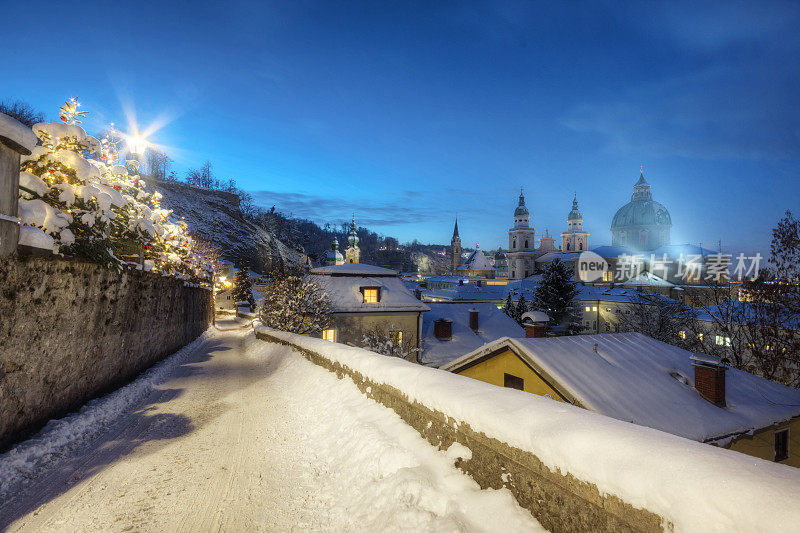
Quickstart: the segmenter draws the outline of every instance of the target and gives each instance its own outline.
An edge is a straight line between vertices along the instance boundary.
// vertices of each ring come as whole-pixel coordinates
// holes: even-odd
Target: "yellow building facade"
[[[458,374],[498,386],[514,388],[530,393],[548,397],[554,400],[582,407],[580,401],[568,392],[553,378],[532,362],[524,359],[508,347],[503,347],[451,371]],[[766,460],[800,468],[800,417],[758,430],[751,435],[742,435],[733,439],[724,447],[741,453]],[[779,439],[786,439],[786,453],[785,458],[776,457],[776,433]]]

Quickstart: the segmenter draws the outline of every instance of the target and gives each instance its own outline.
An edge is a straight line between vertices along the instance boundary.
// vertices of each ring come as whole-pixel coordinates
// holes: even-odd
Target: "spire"
[[[643,201],[652,200],[652,194],[650,191],[650,187],[651,187],[644,177],[643,174],[643,165],[640,169],[640,176],[638,180],[635,184],[633,188],[633,193],[630,201]]]
[[[639,179],[635,185],[635,186],[644,185],[648,185],[648,184],[643,175],[643,166],[644,165],[640,166],[640,175]]]
[[[573,205],[573,210],[578,210],[578,206],[577,197],[576,193],[574,194]]]
[[[354,217],[354,214],[351,222],[350,229],[348,239],[348,243],[350,248],[357,248],[359,241],[357,234],[357,229]]]
[[[457,217],[456,215],[454,230],[453,235],[453,239],[459,238],[459,234],[457,221]]]
[[[525,206],[524,198],[523,187],[521,187],[520,190],[519,202],[519,206]]]

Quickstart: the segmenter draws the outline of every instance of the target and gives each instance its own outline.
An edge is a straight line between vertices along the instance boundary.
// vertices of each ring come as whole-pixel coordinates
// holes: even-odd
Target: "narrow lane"
[[[526,511],[522,510],[507,491],[484,491],[452,466],[452,460],[426,443],[393,412],[363,397],[353,385],[314,365],[289,348],[256,340],[250,331],[219,332],[202,343],[151,395],[125,412],[99,436],[71,454],[0,505],[0,524],[12,531],[87,531],[418,530],[506,530],[531,530],[539,527]]]

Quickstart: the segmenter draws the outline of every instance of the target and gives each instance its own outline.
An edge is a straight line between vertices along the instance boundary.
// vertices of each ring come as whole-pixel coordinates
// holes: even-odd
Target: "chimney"
[[[419,289],[415,289],[414,294],[416,299],[421,300],[422,296],[422,291]]]
[[[442,318],[434,321],[434,334],[437,339],[444,340],[449,340],[452,335],[452,320]]]
[[[479,311],[476,309],[469,309],[469,323],[470,327],[473,331],[477,331],[479,326],[479,319],[478,321]]]
[[[545,337],[546,327],[544,324],[539,323],[535,324],[533,323],[525,324],[525,328],[526,338],[538,338]]]
[[[726,367],[719,358],[702,354],[694,354],[691,358],[694,369],[694,387],[703,398],[715,405],[719,407],[726,407],[725,376]]]

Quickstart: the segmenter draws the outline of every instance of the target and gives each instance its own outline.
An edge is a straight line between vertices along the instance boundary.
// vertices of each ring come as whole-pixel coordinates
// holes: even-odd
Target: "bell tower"
[[[508,230],[509,245],[507,254],[509,278],[514,279],[522,279],[533,274],[535,269],[535,264],[534,260],[536,255],[535,240],[535,231],[530,225],[530,213],[525,204],[524,189],[520,189],[519,202],[514,212],[514,226]]]
[[[567,231],[562,234],[562,251],[583,251],[588,249],[588,238],[589,234],[583,231],[582,226],[582,215],[578,208],[578,204],[576,194],[573,200],[572,210],[569,213],[567,219]]]

